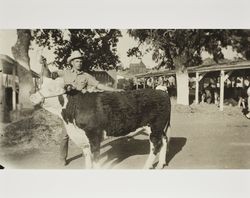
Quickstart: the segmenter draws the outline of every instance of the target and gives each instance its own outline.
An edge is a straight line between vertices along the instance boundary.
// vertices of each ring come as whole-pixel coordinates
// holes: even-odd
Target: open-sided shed
[[[188,72],[190,76],[194,75],[196,77],[195,79],[196,83],[195,96],[195,101],[197,105],[199,101],[199,83],[202,78],[206,75],[213,72],[215,76],[219,76],[220,80],[220,108],[221,112],[223,110],[224,94],[224,84],[227,79],[232,75],[242,75],[249,76],[250,72],[250,61],[243,61],[239,62],[234,62],[223,64],[208,65],[204,65],[193,67],[188,68]]]
[[[232,75],[239,76],[250,76],[250,61],[243,61],[237,62],[233,62],[220,64],[204,65],[196,66],[187,68],[187,71],[190,77],[195,77],[195,84],[196,82],[195,91],[195,103],[198,104],[199,102],[199,88],[200,82],[206,74],[207,77],[208,76],[210,75],[219,77],[220,78],[219,83],[220,81],[220,110],[223,111],[224,93],[224,84],[227,79]],[[147,73],[141,74],[136,75],[134,78],[139,79],[143,78],[145,84],[145,79],[148,78],[152,77],[169,76],[176,75],[176,70],[164,70],[162,71],[152,71]]]
[[[161,71],[153,71],[141,74],[139,74],[135,75],[136,80],[141,79],[143,79],[143,83],[144,85],[142,86],[146,87],[146,79],[153,77],[171,76],[172,76],[176,75],[176,71],[174,70],[163,70]]]

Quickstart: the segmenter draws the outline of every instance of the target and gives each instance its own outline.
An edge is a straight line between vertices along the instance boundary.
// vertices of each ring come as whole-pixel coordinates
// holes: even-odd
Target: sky
[[[124,67],[129,67],[129,64],[132,63],[137,63],[141,61],[138,58],[134,57],[127,57],[127,52],[129,48],[136,47],[138,44],[138,42],[136,41],[131,37],[127,34],[127,30],[121,30],[122,34],[122,36],[119,40],[117,47],[118,54],[122,63]],[[146,66],[150,68],[155,66],[158,64],[152,60],[152,53],[146,53],[142,58],[142,60]]]
[[[122,31],[121,29],[122,35],[122,36],[123,37],[119,38],[119,41],[117,45],[117,52],[123,67],[129,67],[130,62],[131,63],[137,63],[141,61],[138,58],[134,57],[127,57],[127,50],[138,45],[137,41],[136,41],[127,34],[127,30],[123,29]],[[15,44],[17,39],[16,30],[0,30],[0,54],[4,54],[9,56],[13,58],[13,56],[11,52],[11,47]],[[41,67],[39,63],[40,56],[41,54],[45,56],[47,58],[48,62],[52,62],[54,59],[53,51],[40,48],[34,45],[33,45],[31,50],[29,52],[31,69],[39,73],[40,71],[40,67]],[[152,59],[152,53],[146,53],[142,58],[142,60],[146,66],[146,67],[151,68],[157,65]],[[232,50],[232,48],[228,47],[228,49],[223,49],[224,54],[225,58],[229,59],[233,59],[235,57],[239,56],[237,53]],[[203,59],[210,57],[211,57],[208,53],[204,52],[203,53],[202,55]]]

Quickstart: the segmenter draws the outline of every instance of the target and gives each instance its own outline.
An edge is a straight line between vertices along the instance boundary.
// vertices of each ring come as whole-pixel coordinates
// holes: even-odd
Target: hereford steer
[[[44,78],[42,88],[30,97],[31,101],[35,104],[41,103],[43,108],[61,117],[69,136],[74,143],[81,148],[85,157],[85,168],[91,168],[97,166],[100,153],[100,145],[103,138],[103,132],[105,131],[107,135],[116,137],[126,135],[134,131],[139,128],[144,127],[148,130],[150,143],[150,153],[146,162],[144,168],[151,168],[155,160],[157,154],[159,153],[159,159],[158,168],[163,168],[166,163],[166,155],[169,139],[171,106],[168,94],[160,90],[145,89],[141,90],[136,90],[121,92],[107,92],[83,93],[76,90],[72,90],[63,95],[62,84],[59,78],[55,80]]]

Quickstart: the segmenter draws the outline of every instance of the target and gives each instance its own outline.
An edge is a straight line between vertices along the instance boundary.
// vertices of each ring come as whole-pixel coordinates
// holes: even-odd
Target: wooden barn
[[[129,66],[129,73],[134,74],[132,75],[143,73],[145,73],[147,70],[146,66],[141,60],[140,63],[131,63]]]
[[[97,80],[102,84],[115,88],[117,88],[117,74],[116,70],[111,70],[107,71],[101,70],[93,70],[95,71],[91,71],[90,74],[96,78],[96,80]]]
[[[20,66],[15,60],[10,57],[6,55],[1,54],[0,57],[0,103],[1,115],[1,120],[3,120],[2,116],[4,115],[4,112],[7,112],[18,109],[19,103],[18,99],[19,89],[19,82],[17,70],[17,66],[21,67]],[[33,78],[33,82],[38,89],[38,84],[40,76],[35,72],[31,70]],[[24,66],[23,69],[25,69]]]

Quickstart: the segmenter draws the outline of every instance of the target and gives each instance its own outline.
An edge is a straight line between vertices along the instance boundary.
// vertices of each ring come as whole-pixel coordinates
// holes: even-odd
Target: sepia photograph
[[[250,132],[250,29],[110,29],[0,29],[0,161],[1,169],[198,169],[250,169]]]
[[[0,0],[0,197],[7,198],[83,198],[141,198],[236,198],[248,198],[250,193],[250,23],[249,0],[107,0],[103,1],[97,0]]]

